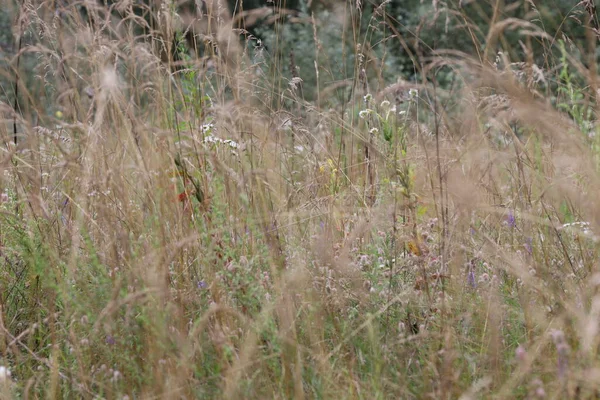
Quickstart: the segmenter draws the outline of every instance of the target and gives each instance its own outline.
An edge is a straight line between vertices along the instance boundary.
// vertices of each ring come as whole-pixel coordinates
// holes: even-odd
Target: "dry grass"
[[[387,84],[370,73],[374,55],[364,41],[353,75],[341,84],[317,88],[316,101],[304,101],[301,80],[267,75],[264,63],[240,45],[223,13],[201,24],[204,55],[174,63],[168,38],[183,20],[165,8],[156,16],[161,31],[141,34],[133,28],[141,19],[123,7],[121,19],[101,12],[91,25],[66,8],[59,19],[45,3],[37,8],[26,2],[15,12],[27,33],[27,45],[14,55],[7,77],[15,77],[19,57],[37,56],[36,78],[20,76],[20,104],[2,104],[2,200],[0,218],[0,366],[0,380],[5,398],[345,398],[596,398],[600,394],[598,260],[600,193],[597,138],[582,132],[585,126],[552,103],[542,87],[557,69],[499,59],[496,64],[453,52],[441,52],[422,66],[423,82]],[[492,42],[503,30],[523,28],[525,37],[544,37],[530,23],[495,18],[486,38]],[[595,70],[565,56],[564,63],[594,88]],[[434,84],[431,78],[440,67],[451,71],[460,83],[450,88]],[[581,87],[589,102],[583,105],[570,98],[558,99],[570,107],[595,107],[595,93]],[[357,24],[355,10],[336,8],[340,24]],[[346,90],[342,103],[329,101],[339,90]],[[14,145],[13,122],[18,134]]]

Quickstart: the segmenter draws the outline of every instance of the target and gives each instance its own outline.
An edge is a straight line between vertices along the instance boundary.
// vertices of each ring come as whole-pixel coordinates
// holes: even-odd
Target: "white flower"
[[[366,119],[367,117],[371,112],[371,110],[367,109],[365,110],[361,110],[359,113],[359,117],[362,119]]]
[[[206,143],[220,143],[221,141],[221,139],[217,137],[210,135],[206,136],[204,139],[205,144]]]
[[[201,129],[203,134],[207,133],[213,129],[214,128],[214,124],[210,123],[205,124],[201,125]]]
[[[204,138],[204,143],[224,144],[229,146],[230,148],[235,149],[239,148],[239,144],[235,141],[230,139],[225,139],[225,140],[218,137],[216,137],[212,135],[209,135]]]
[[[371,134],[375,135],[379,133],[379,130],[376,128],[371,128],[370,131]]]
[[[228,145],[232,148],[235,149],[239,147],[238,143],[232,140],[228,139],[226,140],[224,140],[223,143]]]
[[[390,106],[390,102],[388,100],[384,100],[380,105],[380,107],[386,109]]]
[[[409,90],[409,94],[411,99],[413,98],[417,98],[419,94],[417,89],[413,89],[415,88]]]
[[[364,101],[367,103],[369,103],[373,98],[371,94],[369,93],[364,96]]]

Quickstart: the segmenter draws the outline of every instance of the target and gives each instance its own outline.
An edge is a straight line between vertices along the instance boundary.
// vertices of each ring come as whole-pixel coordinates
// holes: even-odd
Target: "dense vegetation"
[[[598,70],[598,22],[593,1],[460,0],[233,2],[167,2],[2,0],[0,15],[0,322],[0,397],[5,398],[165,399],[178,398],[394,398],[411,399],[540,398],[589,399],[600,397],[600,267],[600,137],[597,124]]]

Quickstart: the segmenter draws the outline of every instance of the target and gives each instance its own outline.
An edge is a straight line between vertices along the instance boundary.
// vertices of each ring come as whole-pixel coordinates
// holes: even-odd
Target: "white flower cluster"
[[[362,119],[366,119],[372,112],[373,114],[373,110],[367,109],[363,110],[362,109],[359,113],[359,117]]]
[[[233,149],[235,149],[239,148],[239,144],[236,142],[230,139],[222,139],[218,137],[211,135],[209,135],[204,138],[204,142],[207,143],[223,144],[227,145]]]
[[[204,143],[211,144],[223,144],[227,145],[233,149],[238,149],[239,145],[236,141],[229,139],[222,139],[218,137],[211,134],[214,130],[214,123],[207,123],[200,126],[200,130],[204,136]]]
[[[236,141],[229,139],[222,139],[218,137],[211,134],[214,130],[215,126],[212,122],[210,122],[200,126],[200,130],[204,136],[204,143],[211,144],[224,144],[228,146],[233,149],[238,149],[239,145]]]

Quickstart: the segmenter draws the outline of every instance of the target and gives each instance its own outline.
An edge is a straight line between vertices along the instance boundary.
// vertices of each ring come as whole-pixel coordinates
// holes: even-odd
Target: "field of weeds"
[[[486,31],[477,30],[467,17],[467,6],[433,2],[444,17],[463,21],[457,31],[471,34],[474,52],[440,48],[415,51],[415,38],[401,35],[383,3],[340,2],[326,10],[309,10],[290,16],[277,4],[271,11],[270,46],[248,33],[217,2],[206,2],[206,13],[192,18],[169,2],[140,14],[126,1],[109,4],[3,0],[1,14],[12,26],[12,45],[1,49],[0,160],[0,389],[2,398],[165,399],[217,398],[232,399],[595,399],[600,397],[600,145],[596,121],[598,88],[594,4],[585,0],[572,9],[587,33],[584,41],[546,31],[533,1],[505,2],[528,8],[529,19],[504,18],[502,1],[493,1]],[[291,20],[305,28],[301,39],[314,53],[278,52]],[[388,64],[388,53],[401,48],[413,63],[413,72],[396,73]],[[506,48],[505,34],[519,35],[518,48]]]

